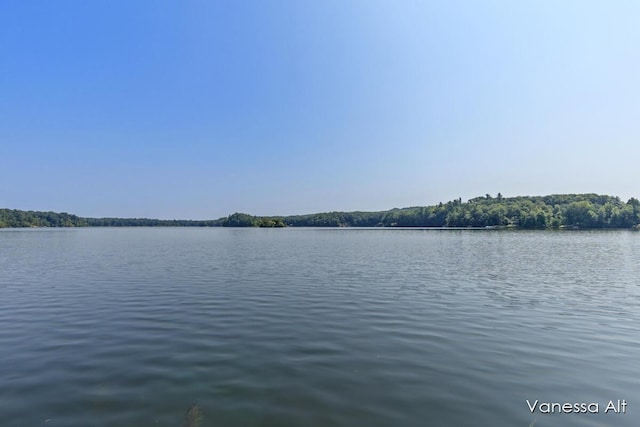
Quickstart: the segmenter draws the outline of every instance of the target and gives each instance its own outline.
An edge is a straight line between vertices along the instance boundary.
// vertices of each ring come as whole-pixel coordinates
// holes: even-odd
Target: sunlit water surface
[[[640,426],[640,234],[628,231],[598,232],[527,232],[455,230],[107,228],[102,229],[0,230],[0,426],[179,426],[190,403],[198,402],[203,414],[202,426],[531,426]],[[601,414],[532,414],[525,400],[547,402],[599,402]],[[628,406],[625,414],[602,413],[609,400],[626,399]]]

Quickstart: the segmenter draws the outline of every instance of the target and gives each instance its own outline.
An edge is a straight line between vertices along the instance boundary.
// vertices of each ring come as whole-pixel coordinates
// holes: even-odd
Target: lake
[[[189,405],[197,402],[203,415],[202,426],[639,426],[640,415],[640,233],[629,231],[527,231],[479,230],[148,228],[90,228],[82,229],[16,229],[0,231],[0,426],[180,426]],[[597,404],[599,413],[543,413],[544,402]],[[604,412],[610,400],[619,411]]]

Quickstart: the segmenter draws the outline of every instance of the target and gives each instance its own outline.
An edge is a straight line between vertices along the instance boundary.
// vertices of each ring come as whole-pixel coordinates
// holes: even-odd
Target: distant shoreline
[[[463,202],[460,198],[433,206],[413,207],[372,212],[329,212],[301,215],[279,216],[256,216],[244,213],[235,213],[226,217],[210,220],[166,220],[143,218],[85,218],[65,213],[0,209],[0,228],[49,227],[264,227],[273,228],[296,227],[381,228],[462,229],[638,229],[640,225],[640,200],[632,198],[625,202],[614,196],[591,194],[560,194],[541,196],[504,197],[499,193],[494,198],[490,194]]]
[[[587,231],[627,230],[632,231],[640,231],[640,226],[628,227],[593,227],[589,228],[569,227],[562,226],[555,228],[551,227],[545,228],[530,229],[521,227],[467,227],[407,226],[348,226],[344,227],[324,226],[288,226],[279,228],[294,229],[323,230],[332,230],[357,231],[368,230],[391,231],[476,231],[480,232],[484,231],[489,232],[494,231],[498,232],[521,231],[556,231],[560,232]],[[183,226],[165,225],[151,226],[143,225],[137,226],[117,225],[115,226],[40,226],[16,227],[0,227],[0,231],[5,230],[47,230],[66,229],[70,230],[75,229],[115,229],[122,228],[133,229],[154,228],[163,229],[177,228],[226,229],[259,229],[268,227],[216,226]]]

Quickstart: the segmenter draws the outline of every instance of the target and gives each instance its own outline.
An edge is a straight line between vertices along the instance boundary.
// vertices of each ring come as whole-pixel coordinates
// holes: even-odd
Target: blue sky
[[[340,210],[375,210],[429,204],[499,192],[506,196],[593,192],[620,196],[624,200],[640,196],[640,25],[640,3],[632,1],[440,1],[132,1],[21,1],[0,3],[0,207],[71,212],[79,215],[200,219],[220,217],[238,211],[261,215],[293,214]]]

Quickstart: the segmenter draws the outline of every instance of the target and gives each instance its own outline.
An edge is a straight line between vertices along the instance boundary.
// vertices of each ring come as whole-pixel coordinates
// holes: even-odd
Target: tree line
[[[11,209],[0,209],[0,228],[25,227],[129,227],[168,226],[193,226],[197,227],[216,226],[222,226],[222,219],[216,220],[166,220],[143,218],[85,218],[66,213],[61,213],[37,211],[27,211]]]
[[[288,216],[276,218],[288,226],[327,227],[504,227],[530,229],[563,228],[636,228],[640,222],[640,202],[633,197],[625,203],[618,197],[593,194],[562,194],[543,196],[526,196],[505,198],[499,193],[494,197],[488,194],[463,202],[460,198],[433,206],[413,207],[374,212],[333,212]],[[226,226],[258,226],[264,218],[237,213],[229,216],[222,224]]]
[[[488,194],[463,202],[460,198],[433,206],[412,207],[373,212],[331,212],[302,215],[265,217],[239,213],[213,220],[167,220],[140,218],[84,218],[66,213],[47,212],[0,209],[0,227],[75,227],[142,226],[241,227],[469,227],[504,227],[530,229],[563,228],[640,228],[640,201],[632,197],[626,203],[613,196],[590,194],[567,194],[539,196],[504,197],[499,193],[494,197]]]

